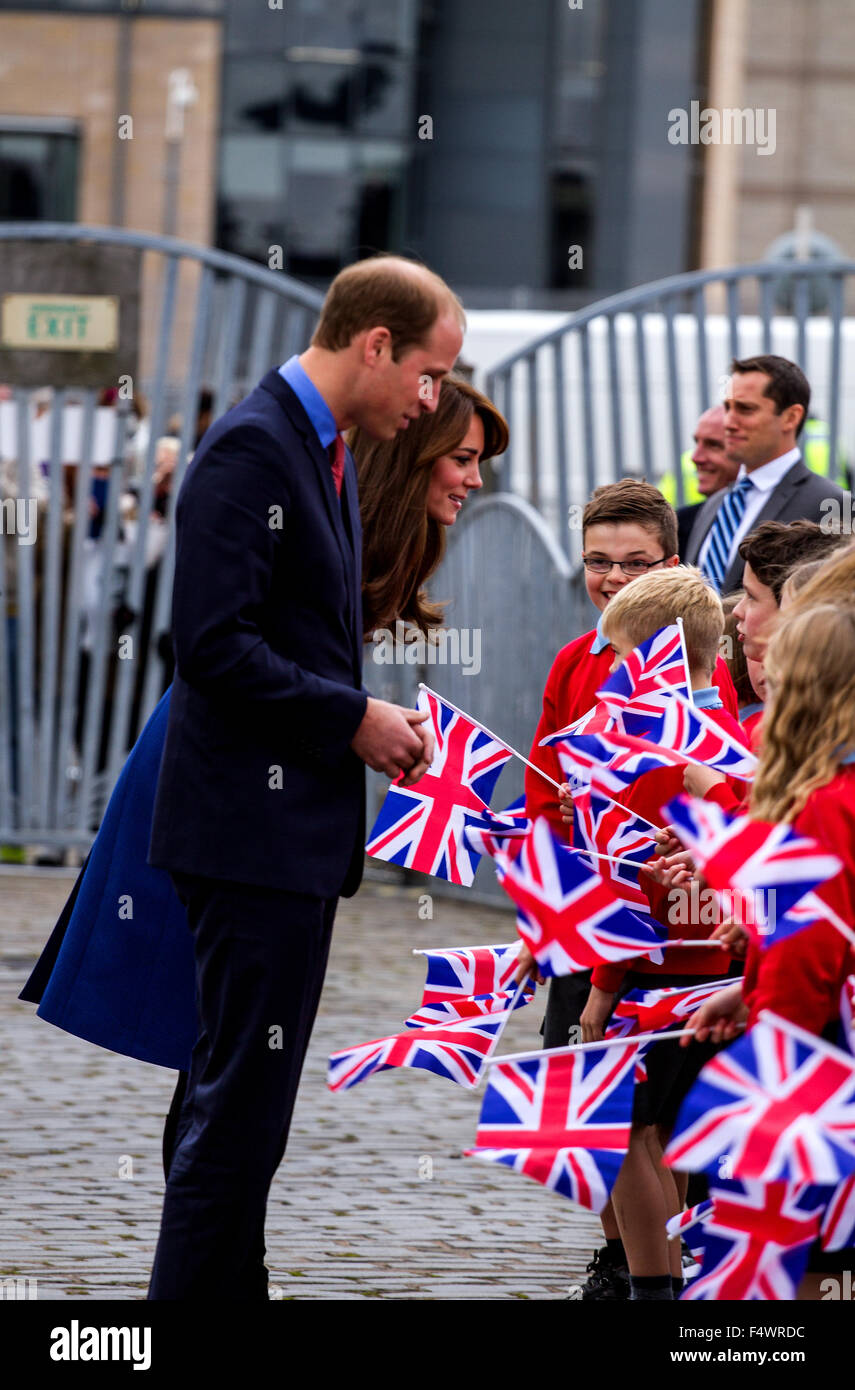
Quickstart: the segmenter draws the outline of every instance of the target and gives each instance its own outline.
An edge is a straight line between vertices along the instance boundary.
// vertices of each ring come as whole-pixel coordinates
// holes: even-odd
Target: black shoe
[[[607,1247],[603,1247],[595,1253],[593,1260],[587,1265],[586,1270],[589,1276],[582,1288],[581,1296],[582,1300],[615,1301],[629,1300],[630,1287],[628,1269],[625,1264],[616,1264],[612,1261]]]

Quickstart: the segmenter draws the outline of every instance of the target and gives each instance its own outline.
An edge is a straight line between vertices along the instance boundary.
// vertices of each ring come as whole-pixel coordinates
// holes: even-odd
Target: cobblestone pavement
[[[597,1218],[508,1170],[460,1158],[461,1150],[473,1142],[481,1096],[423,1072],[390,1071],[335,1096],[325,1086],[326,1058],[332,1050],[395,1031],[419,1001],[425,966],[411,948],[514,940],[512,915],[435,896],[432,921],[420,921],[417,890],[370,883],[355,898],[340,904],[327,982],[301,1085],[288,1151],[271,1189],[267,1224],[268,1262],[274,1296],[286,1299],[560,1299],[580,1276],[600,1238]],[[174,1073],[104,1051],[44,1023],[16,997],[73,884],[73,873],[0,872],[0,1154],[4,1214],[0,1228],[0,1280],[18,1279],[17,1294],[47,1299],[144,1298],[158,1227],[163,1188],[160,1149],[162,1125],[174,1084]],[[510,1021],[500,1051],[538,1047],[543,991]]]

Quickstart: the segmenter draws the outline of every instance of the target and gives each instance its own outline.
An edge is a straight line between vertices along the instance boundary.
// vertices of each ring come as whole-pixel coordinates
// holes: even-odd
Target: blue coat
[[[147,863],[155,796],[169,710],[171,687],[162,697],[130,753],[107,806],[101,826],[59,920],[19,998],[38,1003],[38,1016],[85,1040],[136,1059],[186,1071],[197,1033],[193,944],[185,912],[167,872]]]

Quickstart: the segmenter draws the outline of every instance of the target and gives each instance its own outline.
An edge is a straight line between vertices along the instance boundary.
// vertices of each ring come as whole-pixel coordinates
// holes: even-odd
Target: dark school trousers
[[[177,1117],[171,1112],[172,1137],[164,1147],[168,1176],[160,1231],[148,1295],[152,1300],[220,1299],[254,1301],[268,1298],[263,1235],[268,1190],[285,1150],[296,1093],[324,979],[337,900],[174,873],[173,882],[186,910],[194,941],[199,1032]]]
[[[557,976],[550,979],[542,1032],[544,1049],[567,1046],[570,1041],[572,1027],[578,1025],[590,992],[592,971],[587,970],[564,976]]]

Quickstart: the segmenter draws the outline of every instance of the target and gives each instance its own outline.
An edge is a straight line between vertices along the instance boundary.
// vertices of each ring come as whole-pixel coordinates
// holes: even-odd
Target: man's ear
[[[806,417],[806,412],[804,407],[800,404],[794,403],[783,412],[784,419],[786,426],[798,432]]]
[[[664,561],[666,567],[672,567],[680,564],[681,562],[678,554],[673,554]]]
[[[377,326],[365,331],[362,353],[362,361],[369,366],[376,365],[387,357],[391,357],[391,333],[385,326]]]

